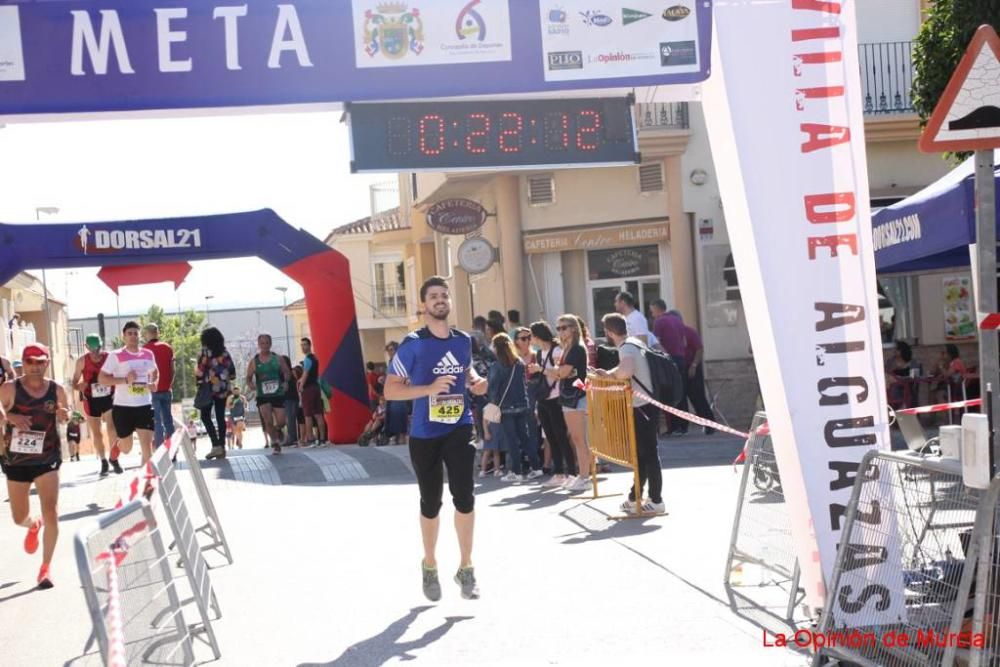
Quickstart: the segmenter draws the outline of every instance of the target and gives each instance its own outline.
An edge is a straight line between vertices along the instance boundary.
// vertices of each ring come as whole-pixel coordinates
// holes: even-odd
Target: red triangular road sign
[[[1000,148],[1000,38],[991,26],[983,25],[977,31],[941,97],[919,141],[920,151],[929,152],[985,150]]]

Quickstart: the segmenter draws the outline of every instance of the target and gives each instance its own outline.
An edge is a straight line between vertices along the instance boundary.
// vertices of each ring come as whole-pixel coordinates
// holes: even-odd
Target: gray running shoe
[[[437,568],[428,568],[422,561],[421,565],[422,569],[423,592],[426,598],[433,602],[439,601],[442,595]]]
[[[454,580],[461,587],[461,595],[464,599],[471,600],[479,599],[480,595],[479,589],[474,574],[474,567],[467,567],[465,568],[460,568],[456,574]]]

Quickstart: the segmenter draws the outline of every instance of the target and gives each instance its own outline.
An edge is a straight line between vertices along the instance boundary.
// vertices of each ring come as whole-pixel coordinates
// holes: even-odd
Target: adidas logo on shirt
[[[465,369],[459,362],[451,352],[447,352],[433,369],[433,374],[438,375],[457,375],[463,373]]]

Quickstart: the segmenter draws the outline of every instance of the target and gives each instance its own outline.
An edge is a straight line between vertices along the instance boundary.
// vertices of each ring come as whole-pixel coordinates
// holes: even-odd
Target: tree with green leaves
[[[157,305],[152,305],[146,315],[140,318],[140,325],[144,326],[148,323],[156,323],[159,328],[160,340],[170,344],[174,352],[174,378],[172,388],[175,401],[187,397],[193,397],[195,393],[194,370],[201,351],[200,333],[205,323],[204,314],[193,310],[184,311],[179,315],[165,313],[164,309]]]
[[[914,81],[912,91],[913,105],[920,117],[922,125],[926,125],[947,85],[978,28],[986,23],[1000,30],[1000,0],[935,0],[927,12],[926,18],[914,43],[913,54]]]

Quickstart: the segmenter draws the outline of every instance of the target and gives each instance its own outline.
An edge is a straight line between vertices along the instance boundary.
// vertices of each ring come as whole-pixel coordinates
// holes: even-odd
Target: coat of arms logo
[[[401,59],[411,52],[418,56],[424,49],[424,39],[422,19],[418,8],[408,9],[406,2],[384,2],[376,6],[377,11],[367,10],[365,14],[365,27],[364,40],[366,44],[365,50],[368,55],[373,57],[380,53],[391,59]]]

